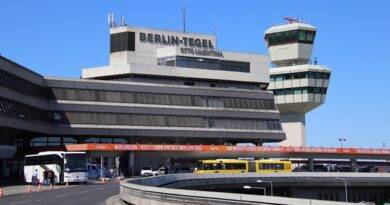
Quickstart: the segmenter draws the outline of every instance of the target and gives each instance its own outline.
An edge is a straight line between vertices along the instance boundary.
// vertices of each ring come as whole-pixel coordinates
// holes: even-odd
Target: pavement
[[[39,190],[38,186],[22,185],[16,185],[12,186],[0,187],[3,192],[3,196],[6,196],[15,195],[28,193],[28,188],[31,187],[31,192],[38,192]],[[66,186],[62,185],[55,185],[57,186],[53,186],[52,189],[57,189],[66,188]],[[46,186],[41,186],[41,191],[51,190],[50,189],[50,187]],[[73,186],[75,185],[71,185],[69,186]]]
[[[42,191],[38,191],[38,187],[32,187],[32,193],[28,193],[26,192],[28,186],[24,185],[14,186],[10,186],[2,188],[3,190],[4,196],[0,198],[0,205],[43,205],[47,204],[66,205],[81,205],[88,204],[105,205],[105,201],[110,197],[114,195],[119,194],[119,186],[118,182],[110,182],[106,183],[92,183],[76,185],[70,185],[69,187],[63,186],[54,186],[52,190],[48,187],[42,187]]]

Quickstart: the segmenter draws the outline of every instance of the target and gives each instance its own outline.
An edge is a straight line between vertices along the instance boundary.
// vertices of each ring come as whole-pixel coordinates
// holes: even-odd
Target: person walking
[[[114,175],[114,169],[112,168],[109,170],[110,174],[110,178],[113,179]]]
[[[46,182],[46,186],[51,186],[49,185],[53,182],[51,182],[52,178],[52,172],[50,169],[47,173],[46,179],[47,181]]]
[[[38,172],[36,168],[33,172],[32,177],[32,182],[33,186],[36,186],[38,182]]]
[[[51,170],[50,172],[51,172],[50,182],[49,185],[53,185],[54,185],[55,177],[54,171]],[[50,183],[51,183],[52,184],[50,184]]]

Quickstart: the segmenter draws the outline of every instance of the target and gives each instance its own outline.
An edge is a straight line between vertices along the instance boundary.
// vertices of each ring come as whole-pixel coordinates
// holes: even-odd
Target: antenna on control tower
[[[108,14],[108,23],[110,28],[114,27],[115,25],[114,20],[114,16],[112,12]]]
[[[297,18],[295,18],[295,19],[291,17],[284,17],[285,20],[289,22],[287,23],[291,23],[289,24],[294,23],[298,23],[301,21]]]
[[[183,5],[181,9],[182,13],[182,20],[183,32],[186,32],[186,4],[185,0],[183,1]]]
[[[125,17],[123,15],[121,18],[121,26],[126,26],[127,24],[125,22]]]
[[[215,47],[216,49],[218,44],[217,39],[216,33],[218,26],[218,21],[216,20],[213,27],[213,34],[215,37],[215,45],[216,43]]]

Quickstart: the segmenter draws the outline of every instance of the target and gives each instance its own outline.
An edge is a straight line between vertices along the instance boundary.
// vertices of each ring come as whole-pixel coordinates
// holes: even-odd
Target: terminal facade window
[[[76,144],[77,142],[77,140],[75,138],[71,137],[65,137],[47,136],[44,136],[40,137],[36,137],[31,139],[30,142],[30,146],[34,147],[35,146],[56,146],[70,144]]]
[[[109,91],[95,90],[79,89],[57,88],[52,88],[55,99],[60,100],[92,101],[101,102],[131,103],[165,105],[189,106],[218,107],[242,109],[253,109],[276,110],[273,99],[258,99],[244,98],[222,97],[217,98],[215,97],[198,96],[190,95],[181,95],[157,93],[126,92],[120,91]]]
[[[114,52],[127,51],[135,51],[135,32],[120,32],[122,33],[118,33],[112,34],[110,36],[110,53]]]
[[[330,79],[330,73],[318,72],[299,72],[297,73],[288,73],[282,74],[270,75],[270,81],[273,82],[287,80],[306,79],[308,78],[313,79],[321,79],[326,80]]]
[[[21,120],[31,121],[42,122],[51,123],[52,119],[49,113],[45,110],[40,109],[32,106],[21,103],[8,99],[0,97],[0,115],[2,115],[8,117],[15,118]]]
[[[298,43],[313,44],[314,42],[316,31],[306,30],[302,30],[298,29],[298,30],[285,31],[281,32],[271,33],[265,35],[265,40],[267,44],[267,46],[281,45],[293,43]]]
[[[3,87],[19,92],[32,97],[39,97],[44,98],[48,95],[47,90],[43,87],[17,76],[2,70],[0,70],[0,86]]]
[[[216,59],[204,58],[193,57],[181,56],[177,56],[175,57],[171,57],[159,58],[158,61],[158,65],[172,66],[188,68],[193,68],[213,70],[233,71],[236,72],[244,72],[249,73],[250,71],[250,63],[248,62],[232,61]]]
[[[112,113],[103,113],[81,112],[66,112],[64,113],[66,120],[64,124],[70,123],[71,124],[85,124],[108,125],[137,126],[173,127],[188,127],[211,128],[241,129],[258,130],[282,130],[281,125],[279,120],[273,119],[258,119],[236,118],[213,118],[189,116],[161,115],[134,114]]]
[[[131,82],[154,83],[162,84],[177,85],[181,85],[186,84],[186,82],[190,80],[194,82],[194,86],[203,87],[216,87],[220,88],[239,89],[262,90],[266,90],[267,86],[267,83],[254,83],[246,82],[232,81],[220,80],[198,79],[190,79],[174,77],[150,76],[144,76],[132,74],[128,76],[113,76],[102,78],[101,79],[105,80],[109,80],[124,81]]]
[[[128,141],[128,140],[121,138],[114,138],[98,137],[92,137],[94,138],[89,138],[86,140],[84,141],[87,143],[127,143]]]

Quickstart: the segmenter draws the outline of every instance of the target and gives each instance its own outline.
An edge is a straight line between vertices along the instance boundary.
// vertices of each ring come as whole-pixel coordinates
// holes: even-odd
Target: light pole
[[[339,179],[344,181],[345,195],[345,201],[348,202],[348,196],[347,183],[347,179],[345,178],[337,178],[335,179]]]
[[[257,183],[270,183],[271,192],[271,196],[273,196],[273,185],[272,181],[269,181],[257,180]]]
[[[243,186],[243,189],[248,189],[248,190],[252,189],[263,190],[264,196],[266,196],[266,188],[262,187],[257,187],[247,186]]]
[[[346,140],[345,138],[339,138],[338,140],[340,141],[341,147],[342,149],[343,147],[343,142],[347,141]]]

